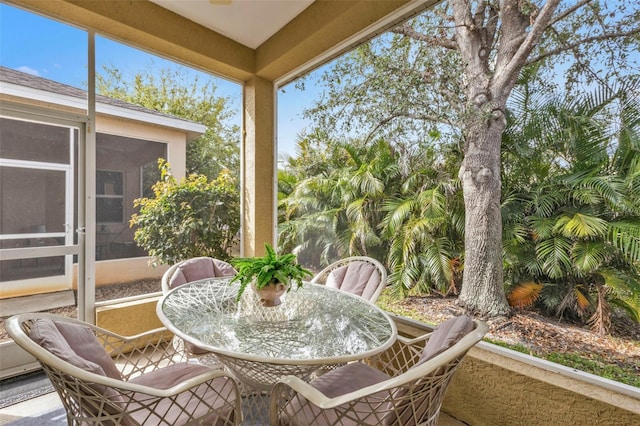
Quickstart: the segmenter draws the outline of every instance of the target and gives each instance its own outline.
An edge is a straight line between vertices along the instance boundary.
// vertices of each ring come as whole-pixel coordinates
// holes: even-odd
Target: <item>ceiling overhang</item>
[[[255,49],[147,0],[124,1],[66,0],[4,0],[8,3],[67,22],[144,50],[172,59],[231,80],[242,82],[256,76],[270,81],[287,82],[360,43],[364,40],[424,10],[438,1],[431,0],[345,0],[341,1],[317,0],[311,3]],[[251,32],[252,28],[248,26],[240,30]]]

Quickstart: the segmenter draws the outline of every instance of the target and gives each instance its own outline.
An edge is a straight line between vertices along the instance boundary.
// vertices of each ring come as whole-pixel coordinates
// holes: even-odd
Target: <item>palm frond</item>
[[[640,219],[635,220],[629,220],[609,222],[607,238],[610,243],[620,251],[628,262],[633,263],[640,262]]]
[[[558,218],[553,230],[560,233],[567,238],[591,238],[603,236],[605,235],[607,228],[607,222],[599,217],[591,216],[577,211],[573,216],[563,215]]]
[[[548,274],[551,278],[561,278],[565,273],[565,271],[571,267],[571,259],[569,255],[571,247],[571,241],[565,237],[559,236],[540,241],[536,246],[536,254],[538,258],[542,263],[543,271]]]
[[[511,307],[525,308],[533,305],[540,296],[543,287],[541,284],[533,282],[526,282],[517,286],[508,294],[508,301]]]
[[[595,271],[606,261],[609,250],[608,250],[607,246],[599,242],[579,242],[574,245],[571,252],[574,267],[578,276],[584,276]]]

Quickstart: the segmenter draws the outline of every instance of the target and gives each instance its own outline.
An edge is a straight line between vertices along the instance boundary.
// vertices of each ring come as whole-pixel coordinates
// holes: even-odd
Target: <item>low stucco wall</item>
[[[608,425],[615,426],[640,424],[640,398],[619,393],[590,382],[590,378],[585,374],[585,380],[576,379],[532,365],[492,351],[488,347],[493,345],[482,342],[470,351],[450,384],[442,409],[452,416],[471,425],[524,425],[533,424],[538,426],[577,425]]]
[[[130,301],[125,301],[96,307],[95,315],[96,325],[121,335],[126,336],[133,336],[154,329],[159,328],[163,326],[156,314],[156,305],[161,296],[156,296]]]
[[[443,404],[442,411],[459,420],[473,426],[528,425],[544,426],[573,425],[609,425],[613,426],[640,425],[640,389],[635,388],[565,367],[481,341],[470,350],[451,381]],[[431,330],[427,325],[402,317],[395,317],[400,333],[411,336],[417,336]]]

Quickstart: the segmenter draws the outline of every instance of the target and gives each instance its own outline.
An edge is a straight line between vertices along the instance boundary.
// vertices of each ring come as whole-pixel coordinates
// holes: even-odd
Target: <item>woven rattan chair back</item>
[[[209,257],[196,257],[176,263],[166,270],[161,279],[161,284],[162,290],[165,294],[175,287],[190,282],[202,279],[229,276],[234,276],[236,273],[235,269],[227,262]]]
[[[196,257],[176,263],[166,270],[161,279],[161,286],[164,294],[168,293],[172,289],[193,281],[203,279],[229,276],[233,276],[237,273],[231,264],[227,262],[209,257]],[[184,340],[176,336],[173,340],[173,344],[175,349],[182,352],[189,358],[194,361],[203,363],[215,368],[223,368],[217,357],[207,350]]]

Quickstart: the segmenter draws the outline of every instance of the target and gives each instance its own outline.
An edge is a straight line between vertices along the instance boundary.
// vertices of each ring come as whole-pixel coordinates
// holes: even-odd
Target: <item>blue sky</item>
[[[87,89],[87,36],[85,32],[77,28],[16,8],[0,3],[0,65],[80,88]],[[294,154],[296,136],[307,127],[308,123],[301,118],[302,110],[311,104],[317,94],[315,90],[309,88],[303,92],[296,89],[293,83],[278,93],[278,136],[279,152]],[[152,67],[159,69],[180,66],[176,63],[96,35],[96,71],[100,73],[104,65],[118,68],[125,76]],[[241,85],[191,69],[188,74],[199,75],[200,79],[213,78],[217,87],[216,94],[230,98],[230,108],[237,112],[233,122],[240,125],[241,117]]]

